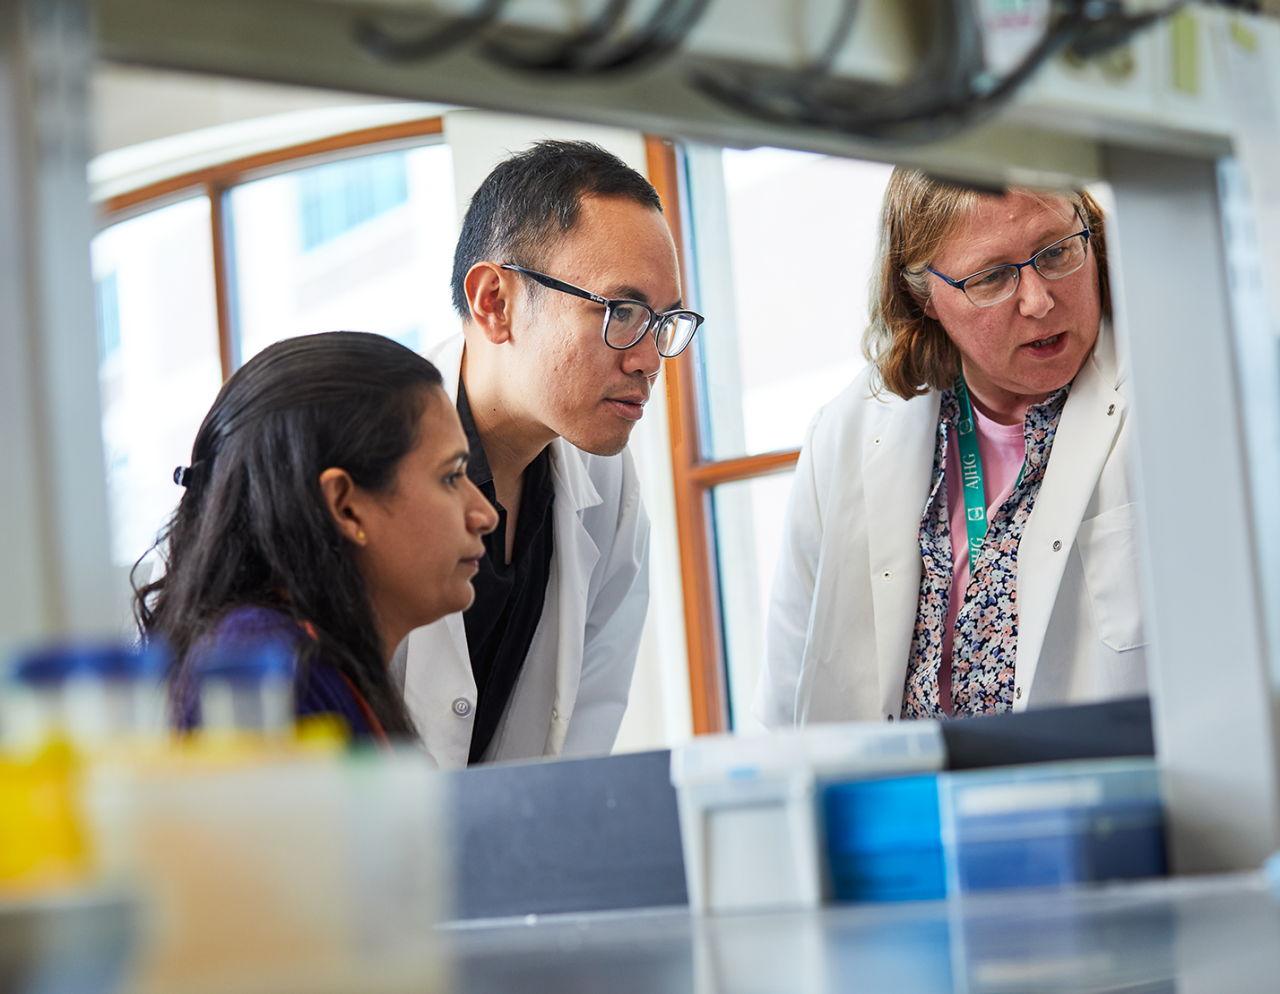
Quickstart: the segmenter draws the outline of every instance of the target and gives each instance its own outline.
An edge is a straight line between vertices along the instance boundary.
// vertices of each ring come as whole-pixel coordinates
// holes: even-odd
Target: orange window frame
[[[443,120],[439,116],[358,130],[244,157],[169,178],[108,199],[101,206],[106,223],[146,210],[147,204],[188,192],[201,192],[209,199],[219,352],[224,383],[234,371],[233,317],[231,309],[230,260],[224,213],[224,194],[233,187],[255,179],[288,163],[300,163],[304,160],[366,147],[372,150],[378,145],[440,135],[443,131]]]
[[[711,505],[712,489],[719,485],[787,471],[797,464],[799,448],[724,460],[705,460],[699,425],[699,387],[694,348],[676,358],[664,360],[670,428],[675,504],[684,604],[693,729],[697,735],[727,731],[730,726],[725,651],[720,603],[716,543]],[[649,177],[662,199],[665,216],[677,248],[682,284],[687,286],[685,217],[678,152],[674,143],[653,136],[646,139]]]

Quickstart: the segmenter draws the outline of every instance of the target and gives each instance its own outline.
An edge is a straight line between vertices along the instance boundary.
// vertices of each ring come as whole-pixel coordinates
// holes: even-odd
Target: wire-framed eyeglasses
[[[1051,280],[1061,279],[1078,271],[1085,263],[1090,235],[1087,225],[1084,230],[1056,241],[1038,252],[1025,262],[988,268],[958,280],[953,279],[929,266],[925,268],[953,288],[961,290],[972,304],[979,307],[988,307],[1008,299],[1019,287],[1021,269],[1031,265],[1043,278]]]
[[[702,315],[688,309],[676,309],[660,313],[642,302],[629,299],[614,299],[606,298],[545,274],[512,264],[502,264],[501,268],[516,272],[531,279],[545,287],[588,300],[603,306],[605,310],[602,333],[605,344],[613,349],[621,351],[629,349],[641,341],[647,332],[652,329],[659,355],[665,358],[677,357],[688,345],[704,319]]]

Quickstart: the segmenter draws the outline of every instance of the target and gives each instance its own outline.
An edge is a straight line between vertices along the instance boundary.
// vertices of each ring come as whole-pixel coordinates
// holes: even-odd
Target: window
[[[225,378],[243,361],[280,338],[340,328],[383,333],[414,349],[426,349],[458,330],[447,284],[457,227],[451,158],[438,118],[379,127],[232,162],[165,181],[106,202],[106,226],[93,241],[92,252],[98,311],[102,420],[115,563],[130,566],[149,549],[182,495],[173,481],[174,467],[189,463],[192,439]]]
[[[102,424],[112,531],[112,559],[119,565],[130,565],[149,548],[176,503],[178,491],[172,480],[174,467],[189,461],[191,442],[222,381],[212,264],[209,199],[198,195],[111,226],[96,237],[91,248],[98,293]]]
[[[668,366],[677,508],[680,531],[695,731],[756,730],[750,709],[762,657],[768,600],[782,535],[791,474],[806,427],[820,406],[840,392],[865,365],[860,349],[881,202],[891,166],[772,148],[739,151],[692,144],[653,154],[665,156],[661,191],[669,204],[681,204],[686,294],[708,318],[692,349]]]
[[[301,213],[303,249],[308,251],[408,201],[408,184],[404,152],[392,152],[311,168],[297,177]]]
[[[232,313],[237,362],[243,362],[274,341],[303,334],[338,329],[379,332],[419,351],[454,333],[460,325],[451,305],[448,282],[457,228],[450,148],[443,143],[408,150],[378,153],[287,172],[237,185],[224,194],[231,255]]]

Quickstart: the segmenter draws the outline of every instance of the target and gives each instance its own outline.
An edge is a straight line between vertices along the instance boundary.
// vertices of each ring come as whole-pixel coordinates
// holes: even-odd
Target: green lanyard
[[[957,427],[957,439],[960,457],[962,490],[964,498],[971,574],[978,555],[982,547],[988,527],[985,499],[984,481],[975,423],[966,383],[962,371],[955,380],[954,389],[960,409],[960,414]],[[1021,484],[1026,468],[1025,460],[1015,485],[1015,490]]]

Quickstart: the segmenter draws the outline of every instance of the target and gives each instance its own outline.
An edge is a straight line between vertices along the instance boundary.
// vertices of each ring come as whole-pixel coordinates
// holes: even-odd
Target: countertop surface
[[[989,895],[957,901],[832,906],[816,911],[693,917],[686,908],[537,916],[450,924],[443,929],[454,958],[455,990],[469,994],[576,994],[582,992],[689,994],[811,994],[858,991],[921,994],[940,992],[1125,992],[1129,994],[1241,994],[1280,991],[1280,906],[1258,874],[1158,880],[1082,890]]]

